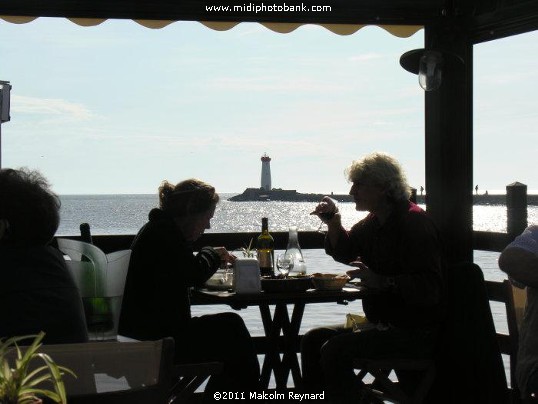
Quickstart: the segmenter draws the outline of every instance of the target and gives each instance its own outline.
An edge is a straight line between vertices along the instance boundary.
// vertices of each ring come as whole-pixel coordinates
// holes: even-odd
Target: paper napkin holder
[[[241,294],[261,293],[261,289],[260,270],[258,260],[254,258],[238,258],[234,264],[234,283],[233,287],[236,293]]]

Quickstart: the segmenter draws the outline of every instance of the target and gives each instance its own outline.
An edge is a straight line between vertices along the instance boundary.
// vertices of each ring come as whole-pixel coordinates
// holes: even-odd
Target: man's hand
[[[324,223],[328,223],[332,219],[333,219],[335,215],[339,213],[338,207],[336,201],[331,198],[325,195],[314,210],[310,214],[318,216]]]
[[[351,277],[351,279],[357,278],[361,279],[362,283],[367,287],[374,289],[383,289],[385,285],[384,284],[384,277],[372,271],[367,265],[363,263],[359,256],[355,261],[350,262],[349,265],[359,268],[357,269],[347,271],[347,275]]]

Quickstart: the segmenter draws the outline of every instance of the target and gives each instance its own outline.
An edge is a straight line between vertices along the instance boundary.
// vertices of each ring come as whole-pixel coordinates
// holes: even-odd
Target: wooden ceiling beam
[[[492,11],[486,12],[467,18],[465,24],[469,33],[471,42],[475,44],[533,31],[538,29],[538,1],[534,0],[530,1],[525,1],[519,0],[519,2],[507,4],[500,4]]]

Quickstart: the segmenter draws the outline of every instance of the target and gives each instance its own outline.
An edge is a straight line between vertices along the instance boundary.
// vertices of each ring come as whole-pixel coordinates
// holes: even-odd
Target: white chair
[[[85,242],[64,238],[57,238],[58,248],[70,258],[65,262],[80,292],[83,302],[90,340],[116,339],[117,335],[124,289],[130,258],[131,250],[123,250],[107,254],[94,245]]]

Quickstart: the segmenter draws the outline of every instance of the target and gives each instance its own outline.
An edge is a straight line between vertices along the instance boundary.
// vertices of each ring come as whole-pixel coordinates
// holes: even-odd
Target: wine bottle
[[[91,244],[93,244],[90,228],[90,225],[87,223],[81,223],[80,225],[81,241]]]
[[[268,228],[268,218],[264,217],[262,220],[262,231],[257,240],[257,256],[259,263],[261,276],[274,276],[274,239],[270,234]]]
[[[80,231],[81,239],[81,241],[91,244],[93,244],[90,228],[90,225],[87,223],[81,223],[79,227]],[[84,255],[81,256],[81,261],[87,262],[91,261]]]

